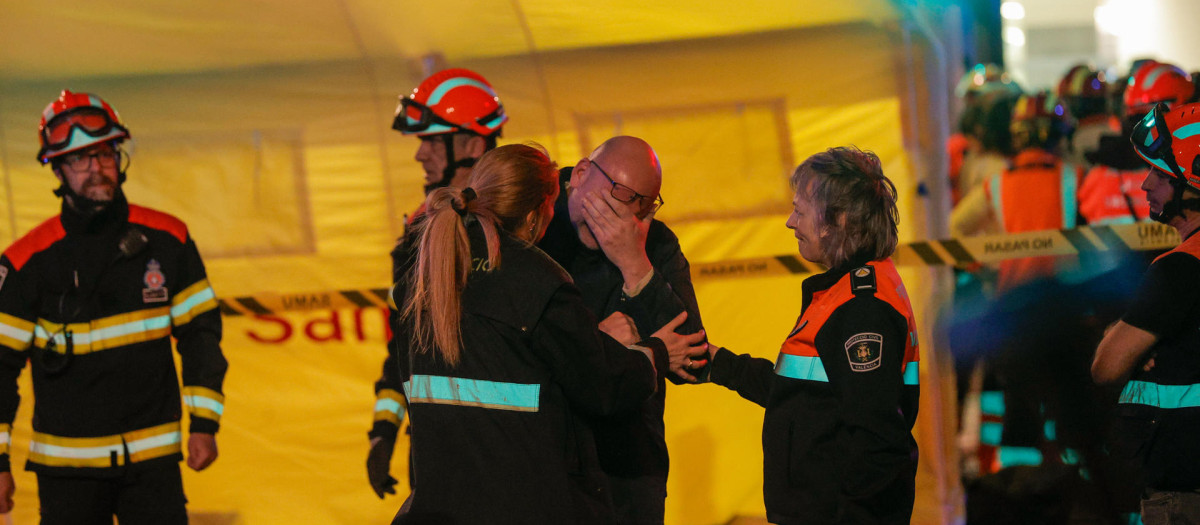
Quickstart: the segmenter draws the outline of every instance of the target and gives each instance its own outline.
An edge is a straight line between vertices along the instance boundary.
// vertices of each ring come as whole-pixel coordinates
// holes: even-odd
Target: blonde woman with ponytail
[[[613,509],[597,460],[591,431],[582,417],[607,415],[636,408],[655,391],[657,381],[668,371],[669,353],[688,349],[688,344],[672,341],[670,350],[656,338],[628,348],[597,330],[597,321],[585,306],[566,272],[532,244],[541,238],[552,216],[559,187],[556,166],[539,147],[509,144],[483,155],[461,186],[437,189],[428,195],[416,263],[392,294],[403,314],[394,341],[411,416],[414,477],[417,487],[392,523],[612,523]]]

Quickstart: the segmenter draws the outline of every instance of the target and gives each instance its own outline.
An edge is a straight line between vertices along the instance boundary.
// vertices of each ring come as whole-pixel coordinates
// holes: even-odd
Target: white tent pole
[[[383,95],[380,90],[378,74],[349,6],[346,0],[336,0],[343,13],[346,25],[352,36],[364,68],[364,72],[370,85],[370,96],[373,115],[381,116],[390,115],[389,109],[381,104]],[[386,125],[374,126],[382,173],[383,187],[389,230],[392,237],[399,237],[402,231],[400,228],[403,221],[395,220],[400,216],[397,210],[392,188],[389,182],[391,173],[389,156],[386,144]]]
[[[944,148],[949,136],[949,111],[946,50],[937,33],[927,21],[925,12],[913,6],[904,6],[905,19],[901,26],[904,46],[904,59],[907,81],[906,98],[910,108],[907,146],[912,153],[914,168],[926,192],[924,200],[925,238],[944,238],[948,236],[949,198],[948,160]],[[924,360],[926,377],[932,378],[924,395],[931,395],[931,405],[937,417],[929,439],[935,444],[936,452],[925,456],[935,462],[940,520],[942,524],[957,523],[960,493],[957,482],[957,467],[952,450],[945,431],[948,427],[945,417],[954,422],[956,409],[945,407],[943,391],[945,374],[953,374],[952,360],[947,352],[946,337],[937,331],[937,323],[926,320],[923,324],[934,343]],[[947,268],[930,268],[927,274],[931,284],[929,298],[935,300],[952,295],[953,283]],[[913,37],[914,31],[920,35],[928,51],[918,65]],[[935,306],[926,309],[926,315],[935,314],[939,309]],[[917,90],[922,82],[925,90]]]
[[[4,113],[2,105],[0,103],[0,163],[3,167],[3,174],[10,225],[10,232],[11,238],[4,244],[9,244],[17,239],[20,233],[17,229],[17,224],[13,189],[11,180],[10,163],[8,148],[8,144],[6,139],[4,121],[3,117]],[[0,96],[0,101],[4,98]]]
[[[549,86],[538,49],[535,42],[529,23],[519,0],[510,0],[526,40],[542,94],[547,117],[550,136],[550,143],[549,147],[552,158],[558,158],[561,153],[559,146],[554,107],[551,98]]]

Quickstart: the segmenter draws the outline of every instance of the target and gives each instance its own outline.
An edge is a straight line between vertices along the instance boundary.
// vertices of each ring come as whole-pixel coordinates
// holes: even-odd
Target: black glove
[[[396,437],[392,436],[373,439],[366,463],[368,477],[371,487],[380,499],[384,498],[385,494],[396,494],[395,486],[398,481],[390,475],[390,464],[395,445]]]

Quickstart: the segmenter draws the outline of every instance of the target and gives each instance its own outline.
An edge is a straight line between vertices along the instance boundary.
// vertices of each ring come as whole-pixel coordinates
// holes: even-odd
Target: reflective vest
[[[1079,189],[1079,214],[1084,217],[1089,225],[1102,225],[1129,224],[1149,218],[1149,205],[1144,191],[1139,187],[1145,175],[1145,170],[1121,170],[1107,166],[1098,165],[1089,170]]]
[[[1075,228],[1076,224],[1079,169],[1042,149],[1028,149],[1019,153],[1014,162],[1014,168],[985,181],[985,190],[991,203],[991,209],[996,221],[1007,234],[1044,230]],[[1053,275],[1057,269],[1055,257],[1036,257],[1006,260],[1000,263],[997,287],[999,291],[1007,290],[1034,279]]]

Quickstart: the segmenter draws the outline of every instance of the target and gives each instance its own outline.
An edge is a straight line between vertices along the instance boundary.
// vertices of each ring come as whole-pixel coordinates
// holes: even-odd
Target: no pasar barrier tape
[[[1068,230],[1053,230],[946,240],[920,241],[900,245],[893,257],[896,264],[904,266],[939,266],[997,262],[1009,259],[1043,256],[1061,256],[1110,251],[1142,251],[1174,248],[1181,240],[1175,228],[1159,223],[1144,222],[1124,225],[1082,227]],[[245,297],[219,299],[221,311],[225,316],[268,315],[282,312],[387,307],[388,288],[366,289],[283,294],[266,293]],[[741,259],[690,265],[693,280],[810,274],[825,271],[822,266],[803,260],[798,254]]]
[[[893,257],[894,263],[904,266],[927,266],[966,265],[976,263],[992,263],[1010,259],[1044,256],[1061,256],[1110,251],[1142,251],[1174,248],[1180,241],[1179,233],[1172,227],[1159,223],[1144,222],[1123,225],[1084,227],[1066,230],[1053,230],[930,241],[919,241],[900,245]],[[693,279],[747,277],[815,273],[825,270],[821,266],[804,260],[798,255],[789,254],[778,256],[695,264],[691,266]]]

